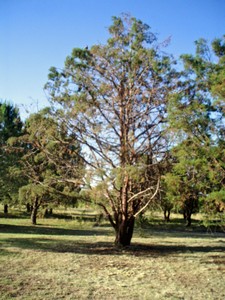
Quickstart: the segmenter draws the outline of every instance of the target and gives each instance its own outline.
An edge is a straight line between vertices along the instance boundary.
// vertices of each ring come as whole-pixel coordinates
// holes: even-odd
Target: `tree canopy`
[[[22,178],[18,178],[14,172],[13,173],[14,168],[18,165],[18,161],[20,157],[19,153],[12,154],[11,152],[7,150],[7,143],[9,138],[14,137],[19,137],[22,133],[23,124],[20,117],[18,108],[10,103],[5,101],[1,101],[0,104],[0,158],[1,162],[0,175],[0,198],[6,204],[10,202],[17,202],[17,195],[19,187],[25,182]]]
[[[88,166],[89,176],[86,176],[86,186],[90,191],[100,186],[102,191],[102,198],[99,204],[104,207],[110,221],[116,232],[116,243],[124,245],[129,244],[132,236],[134,220],[137,215],[145,209],[159,191],[160,181],[160,169],[167,151],[166,132],[166,113],[169,96],[176,84],[177,73],[173,67],[173,58],[160,51],[156,36],[150,31],[150,27],[137,19],[130,17],[113,17],[113,24],[109,28],[110,37],[105,45],[95,45],[88,49],[73,49],[72,54],[66,58],[64,70],[60,70],[54,67],[50,69],[49,80],[46,87],[52,102],[57,109],[56,115],[76,138],[82,146],[82,158]]]
[[[53,119],[48,108],[37,113],[33,114],[26,120],[24,133],[21,137],[11,139],[10,142],[15,151],[19,151],[22,153],[18,170],[23,177],[27,178],[28,184],[24,186],[20,189],[20,197],[21,201],[30,202],[33,207],[32,221],[35,225],[37,211],[40,206],[70,202],[75,204],[78,197],[77,195],[82,184],[84,165],[79,156],[80,148],[79,143],[67,132],[66,128],[62,126]]]
[[[225,139],[224,132],[225,126],[224,93],[225,71],[224,64],[225,52],[224,39],[215,39],[209,47],[205,39],[196,40],[196,51],[195,55],[182,55],[185,69],[182,73],[182,79],[183,91],[172,96],[170,100],[169,111],[169,116],[172,132],[177,136],[176,145],[173,149],[173,154],[176,158],[176,162],[171,173],[167,174],[167,195],[171,198],[177,198],[183,208],[189,211],[191,215],[199,206],[201,200],[203,204],[202,209],[209,212],[209,208],[215,210],[221,210],[225,202],[225,145],[224,143]]]
[[[131,241],[136,217],[143,214],[149,206],[157,202],[164,208],[165,218],[169,220],[166,210],[170,211],[172,207],[183,212],[189,226],[191,225],[191,215],[200,209],[207,213],[214,211],[221,213],[225,210],[225,88],[225,44],[224,37],[213,40],[210,46],[204,38],[196,41],[196,51],[193,55],[185,54],[180,57],[184,68],[177,68],[173,56],[165,53],[164,48],[168,41],[160,43],[147,24],[131,16],[125,15],[121,17],[112,17],[112,24],[108,29],[109,37],[106,43],[84,48],[74,48],[66,60],[63,68],[51,67],[45,89],[49,99],[50,107],[30,115],[23,126],[16,108],[4,103],[0,103],[0,131],[1,155],[4,159],[1,171],[4,175],[0,180],[1,186],[7,187],[6,174],[19,174],[27,180],[20,189],[19,197],[24,201],[31,201],[33,206],[32,223],[36,222],[36,215],[38,207],[56,203],[76,202],[78,198],[94,203],[102,208],[115,231],[115,241],[117,245],[128,246]]]

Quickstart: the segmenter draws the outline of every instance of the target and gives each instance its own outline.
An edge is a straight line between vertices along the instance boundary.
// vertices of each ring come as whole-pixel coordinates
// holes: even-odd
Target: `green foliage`
[[[49,108],[43,110],[30,116],[26,121],[24,135],[16,139],[11,140],[11,146],[14,151],[22,151],[22,156],[17,171],[21,170],[22,175],[28,179],[29,183],[21,188],[19,197],[22,204],[29,203],[33,205],[35,201],[37,207],[49,205],[55,205],[61,203],[74,205],[77,201],[84,170],[84,165],[79,156],[80,148],[78,143],[68,131],[63,124],[54,119]],[[18,145],[23,144],[23,149],[19,148]]]
[[[208,212],[216,210],[224,205],[224,197],[223,199],[225,181],[224,180],[225,173],[224,146],[224,125],[225,127],[223,80],[224,82],[224,44],[220,38],[212,42],[212,54],[210,48],[204,39],[200,39],[196,44],[196,55],[183,55],[182,57],[186,71],[182,73],[181,81],[179,85],[181,90],[170,98],[170,103],[168,111],[170,120],[171,130],[176,136],[175,142],[177,145],[172,149],[172,153],[176,160],[171,173],[166,175],[167,195],[170,199],[174,197],[175,203],[193,204],[193,198],[197,207],[201,204],[203,210]],[[210,60],[213,55],[218,55],[217,62]]]
[[[163,162],[167,146],[165,146],[166,116],[169,95],[176,85],[177,75],[172,57],[162,52],[155,36],[148,25],[137,19],[124,14],[122,17],[113,17],[112,24],[109,28],[109,38],[105,45],[94,45],[88,49],[73,49],[71,55],[67,57],[63,71],[59,71],[55,68],[51,68],[48,82],[46,88],[53,104],[57,109],[56,114],[75,135],[82,148],[82,157],[89,167],[86,177],[86,189],[89,188],[95,199],[104,210],[117,233],[122,232],[126,235],[129,230],[125,227],[130,225],[138,214],[148,206],[150,199],[156,195],[159,189],[160,166]],[[122,221],[125,225],[121,232]]]
[[[20,176],[20,172],[16,172],[20,157],[20,153],[17,152],[13,153],[9,150],[7,146],[10,138],[19,136],[23,134],[23,129],[22,131],[23,124],[20,118],[19,112],[18,108],[9,103],[1,101],[0,104],[0,157],[1,161],[0,172],[0,198],[3,202],[8,204],[12,204],[18,201],[18,190],[21,185],[25,182],[24,178]]]
[[[22,128],[23,124],[20,118],[18,108],[9,103],[1,101],[0,104],[0,141],[1,145],[4,145],[10,137],[15,136],[19,136],[21,133]]]

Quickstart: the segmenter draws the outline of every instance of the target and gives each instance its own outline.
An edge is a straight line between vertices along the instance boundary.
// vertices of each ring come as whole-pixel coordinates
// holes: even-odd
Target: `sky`
[[[48,71],[51,66],[62,68],[66,58],[75,47],[90,47],[95,44],[104,44],[109,36],[107,29],[112,23],[112,16],[119,16],[123,13],[128,13],[151,26],[152,32],[157,34],[160,41],[164,41],[171,36],[171,41],[166,51],[178,58],[181,53],[194,53],[194,41],[200,38],[204,38],[210,41],[225,34],[225,0],[82,0],[0,0],[0,99],[9,101],[14,105],[18,106],[22,117],[26,117],[25,109],[30,113],[49,105],[43,88],[48,78]]]

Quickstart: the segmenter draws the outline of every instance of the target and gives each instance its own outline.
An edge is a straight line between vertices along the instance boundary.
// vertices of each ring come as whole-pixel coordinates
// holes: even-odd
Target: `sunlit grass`
[[[0,283],[1,299],[47,299],[143,299],[225,299],[225,239],[222,233],[214,234],[203,232],[176,231],[162,230],[160,226],[157,231],[149,228],[136,229],[131,248],[116,248],[113,243],[114,233],[110,227],[105,226],[93,227],[93,222],[81,222],[77,220],[49,219],[40,219],[37,226],[31,226],[29,219],[0,218]]]

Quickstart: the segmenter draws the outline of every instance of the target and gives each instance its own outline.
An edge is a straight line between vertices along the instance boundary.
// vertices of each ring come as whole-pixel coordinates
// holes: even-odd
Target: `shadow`
[[[7,251],[7,248],[14,247],[22,249],[35,250],[44,252],[61,253],[72,253],[76,254],[97,255],[128,255],[142,257],[152,257],[167,256],[184,253],[205,253],[213,255],[216,251],[217,256],[219,252],[223,253],[225,250],[225,245],[207,246],[188,246],[180,244],[181,245],[149,244],[142,244],[134,243],[128,247],[118,247],[114,245],[113,240],[113,236],[111,242],[100,242],[92,243],[80,241],[72,241],[60,239],[40,238],[27,238],[10,238],[2,239],[4,245],[5,242],[5,251]]]
[[[83,213],[84,214],[80,213],[66,214],[52,213],[54,214],[49,214],[45,216],[45,219],[58,219],[73,220],[77,220],[93,222],[97,221],[99,217],[98,215]]]
[[[19,234],[48,235],[81,236],[109,236],[114,235],[114,231],[112,227],[108,224],[100,224],[89,229],[67,229],[63,228],[51,227],[42,226],[41,224],[37,225],[29,225],[25,226],[21,225],[0,224],[0,233]],[[136,228],[134,231],[134,236],[148,239],[156,236],[162,238],[174,237],[189,238],[200,238],[202,239],[207,238],[212,238],[225,237],[225,233],[213,232],[197,232],[192,229],[177,230],[173,229],[157,229],[153,227],[148,229]]]
[[[70,235],[83,236],[103,236],[110,235],[114,232],[109,228],[103,229],[96,228],[86,230],[86,229],[81,230],[69,229],[50,227],[44,227],[39,225],[33,226],[24,226],[0,224],[0,233],[24,234],[28,234],[47,235],[62,235],[66,236]]]
[[[5,214],[5,213],[0,212],[0,218],[11,219],[26,219],[30,217],[30,213],[28,213],[24,211],[18,211],[15,213],[10,213],[10,212]]]
[[[186,226],[186,222],[184,219],[176,218],[171,219],[168,223],[163,220],[158,219],[160,218],[154,218],[149,220],[148,220],[143,224],[138,225],[139,229],[141,229],[153,231],[158,232],[180,233],[185,235],[186,233],[189,234],[195,234],[196,232],[196,235],[200,234],[220,234],[225,236],[225,228],[219,221],[214,223],[209,226],[205,226],[202,221],[195,219],[192,220],[192,225],[189,227]]]
[[[153,228],[149,229],[137,228],[136,233],[142,238],[150,238],[154,236],[162,238],[174,237],[179,238],[189,238],[212,239],[219,238],[219,237],[223,238],[225,237],[225,233],[223,232],[202,231],[196,231],[192,228],[184,228],[183,230],[177,229],[179,230],[173,229],[165,229]]]
[[[87,221],[94,222],[99,219],[99,214],[87,213],[82,211],[79,213],[57,213],[47,214],[43,217],[46,219],[57,219],[76,220],[82,220]],[[23,211],[18,210],[13,213],[10,212],[6,213],[0,212],[0,218],[11,219],[25,219],[30,218],[31,213],[24,211]]]
[[[205,261],[206,264],[212,264],[212,261],[213,259],[213,263],[219,265],[221,265],[225,271],[225,258],[222,257],[218,255],[212,255],[209,257],[210,259],[209,261]]]
[[[5,249],[1,249],[0,247],[0,257],[6,256],[7,257],[10,255],[16,255],[14,254],[19,252],[11,252]]]

